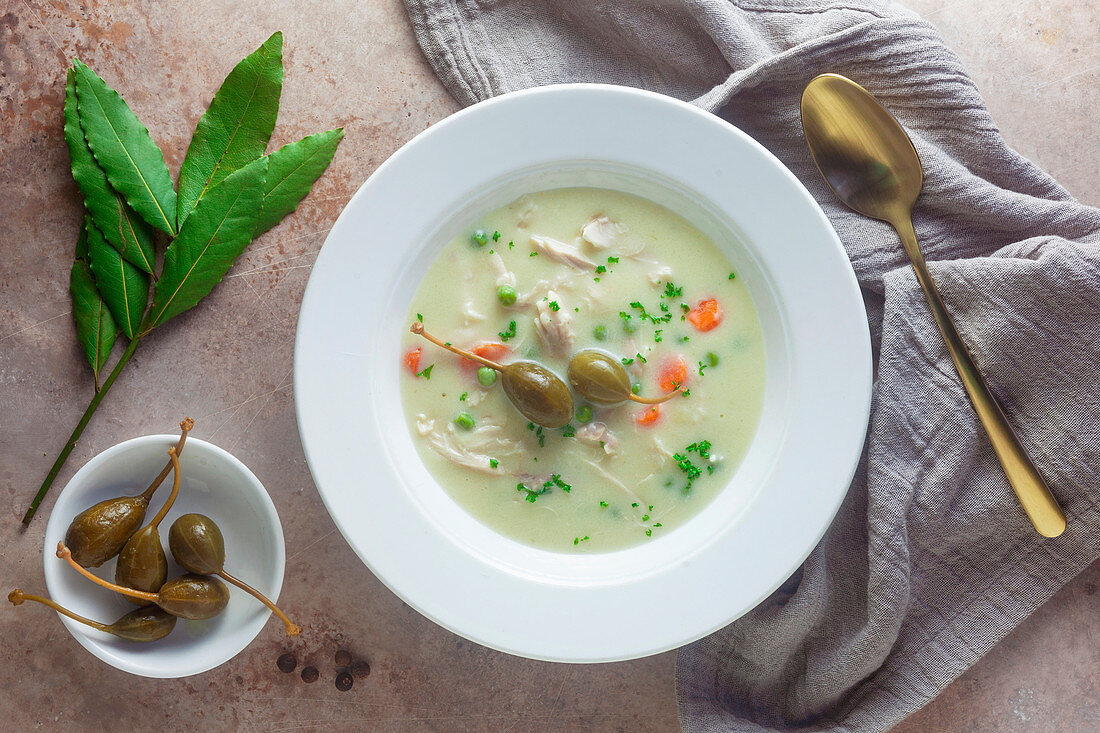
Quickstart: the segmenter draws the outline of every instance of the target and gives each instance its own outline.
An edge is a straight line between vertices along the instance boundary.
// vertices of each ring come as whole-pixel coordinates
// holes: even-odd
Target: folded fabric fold
[[[1100,211],[1078,203],[1048,175],[1007,147],[964,68],[932,27],[911,12],[887,2],[668,0],[628,2],[549,0],[406,0],[419,43],[446,87],[462,104],[540,84],[595,81],[642,87],[690,100],[725,117],[765,145],[799,177],[826,211],[848,252],[866,298],[876,359],[875,391],[864,457],[838,517],[797,578],[742,619],[679,652],[678,679],[681,722],[685,731],[885,731],[938,693],[1072,577],[1100,556],[1100,380]],[[978,424],[897,239],[888,226],[851,213],[832,195],[812,164],[799,124],[799,95],[810,78],[827,71],[845,74],[871,90],[911,134],[927,174],[914,221],[925,255],[962,335],[1068,516],[1068,530],[1053,541],[1039,537],[1023,514]]]

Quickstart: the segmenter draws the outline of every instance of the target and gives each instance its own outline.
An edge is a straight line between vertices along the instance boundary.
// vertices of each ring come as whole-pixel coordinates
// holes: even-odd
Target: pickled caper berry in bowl
[[[261,482],[243,463],[219,447],[189,436],[178,457],[181,481],[175,500],[161,519],[161,538],[166,555],[168,583],[189,573],[170,553],[166,531],[181,516],[197,513],[217,521],[233,573],[276,602],[282,585],[285,561],[284,537],[276,509]],[[95,456],[78,471],[61,492],[47,524],[44,545],[45,592],[25,586],[26,594],[48,595],[54,603],[77,615],[109,627],[135,611],[135,604],[123,596],[91,582],[58,557],[58,542],[69,542],[76,536],[69,530],[75,519],[92,506],[117,498],[141,496],[166,465],[169,449],[180,444],[179,434],[143,436],[119,444]],[[228,602],[216,614],[204,619],[177,618],[166,634],[150,641],[133,639],[96,628],[59,613],[59,619],[82,646],[106,663],[136,675],[160,678],[175,678],[198,674],[228,661],[248,646],[272,616],[269,608],[239,588],[226,584]],[[135,526],[149,523],[169,499],[173,481],[170,473],[163,486],[150,495],[144,521],[139,518]],[[86,569],[107,582],[116,580],[117,553]],[[35,603],[18,611],[26,617],[41,613],[41,623],[56,623],[50,610]],[[86,528],[92,550],[99,550],[94,533]]]

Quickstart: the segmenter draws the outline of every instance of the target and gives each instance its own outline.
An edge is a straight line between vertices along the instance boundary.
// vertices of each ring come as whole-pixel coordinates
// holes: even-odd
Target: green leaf
[[[73,304],[73,313],[78,337],[93,372],[97,392],[99,388],[98,376],[109,355],[117,337],[117,327],[108,308],[99,293],[92,273],[86,260],[88,249],[87,228],[81,228],[76,248],[76,257],[71,270],[70,287]],[[90,225],[90,219],[85,216],[86,227]]]
[[[76,90],[81,125],[88,145],[113,188],[123,196],[128,204],[152,226],[175,235],[176,209],[176,195],[162,153],[150,137],[147,129],[129,108],[125,101],[85,64],[74,58]]]
[[[263,155],[276,122],[283,79],[282,50],[282,32],[276,32],[262,45],[238,64],[226,78],[198,123],[180,171],[177,218],[180,227],[202,197],[230,174]]]
[[[178,236],[167,247],[161,274],[155,288],[152,306],[145,320],[144,331],[151,329],[194,306],[220,281],[252,238],[262,199],[262,182],[269,163],[266,156],[231,174],[203,197],[182,226]]]
[[[110,185],[88,146],[79,120],[75,78],[75,72],[69,68],[67,75],[64,109],[64,136],[70,153],[72,174],[84,198],[85,205],[96,226],[123,258],[147,273],[153,273],[153,237],[151,229],[123,200]]]
[[[108,244],[100,231],[90,221],[87,230],[87,242],[89,263],[99,292],[106,303],[120,331],[132,340],[137,332],[148,301],[149,276],[122,258],[118,252]]]
[[[277,224],[284,217],[295,210],[299,203],[309,192],[313,184],[327,168],[343,135],[343,127],[306,137],[283,147],[269,155],[270,162],[264,184],[263,209],[253,236],[257,237]]]

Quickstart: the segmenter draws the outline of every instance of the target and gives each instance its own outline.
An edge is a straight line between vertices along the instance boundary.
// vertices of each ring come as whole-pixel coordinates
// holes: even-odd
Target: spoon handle
[[[1047,537],[1056,537],[1064,531],[1066,524],[1064,513],[1047,487],[1043,478],[1023,447],[971,356],[941,298],[928,269],[918,244],[910,215],[906,214],[891,222],[898,232],[960,378],[980,421],[988,434],[995,452],[1024,510],[1038,532]]]

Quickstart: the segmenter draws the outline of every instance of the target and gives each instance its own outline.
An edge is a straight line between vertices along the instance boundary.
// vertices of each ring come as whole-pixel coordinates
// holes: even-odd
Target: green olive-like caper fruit
[[[519,412],[532,422],[547,428],[557,428],[566,425],[573,416],[573,401],[571,393],[563,381],[546,367],[531,361],[518,361],[505,366],[502,372],[502,385],[506,395]]]
[[[590,402],[603,405],[613,405],[628,400],[644,404],[656,404],[664,402],[676,395],[678,390],[659,398],[649,398],[641,397],[633,393],[631,381],[625,367],[620,360],[602,350],[590,348],[579,351],[570,361],[567,374],[571,387],[579,394]]]
[[[28,600],[43,604],[72,619],[96,629],[116,636],[128,641],[139,642],[152,642],[165,637],[173,630],[177,618],[154,605],[149,605],[127,613],[112,624],[105,624],[80,616],[56,603],[51,599],[25,593],[18,588],[9,593],[8,600],[14,605],[19,605]]]
[[[169,547],[177,563],[182,567],[192,573],[215,575],[235,585],[261,601],[283,621],[289,636],[297,636],[301,629],[291,621],[287,615],[263,594],[227,572],[224,568],[226,556],[223,534],[213,519],[201,514],[191,513],[180,516],[173,524],[169,531]]]
[[[162,546],[158,527],[178,496],[181,480],[181,472],[176,449],[172,447],[169,451],[174,475],[173,487],[169,497],[150,523],[133,534],[127,541],[120,552],[116,563],[115,582],[120,585],[142,591],[157,592],[167,579],[167,560]],[[130,602],[140,605],[145,605],[145,601],[127,597]]]
[[[555,428],[565,426],[573,416],[573,400],[568,388],[562,380],[547,367],[529,360],[514,362],[506,365],[484,358],[440,340],[426,332],[421,321],[412,323],[410,331],[449,351],[501,373],[503,388],[512,405],[531,422],[547,428]]]
[[[225,562],[224,538],[218,526],[209,518],[200,514],[193,513],[180,516],[172,525],[168,533],[170,551],[178,564],[189,572],[199,574],[215,574],[222,570]]]
[[[171,459],[165,468],[142,494],[135,496],[125,496],[100,502],[78,514],[72,521],[66,532],[64,540],[76,562],[85,567],[98,567],[119,553],[127,541],[141,526],[151,498],[163,480],[172,469]],[[194,425],[190,417],[180,423],[181,435],[175,449],[177,457],[181,453],[188,433]]]

